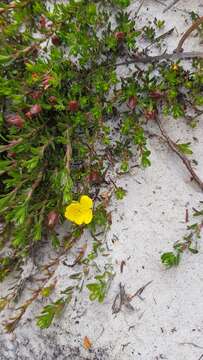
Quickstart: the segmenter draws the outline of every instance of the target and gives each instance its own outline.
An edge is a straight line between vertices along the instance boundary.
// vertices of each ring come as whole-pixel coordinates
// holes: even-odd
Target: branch
[[[199,25],[203,24],[203,16],[199,18],[188,28],[188,29],[183,35],[180,40],[177,47],[174,51],[174,52],[178,53],[182,51],[183,50],[182,45],[183,47],[183,44],[187,38],[188,38],[191,33],[192,32],[198,28],[199,26]]]
[[[116,63],[117,68],[118,66],[129,65],[135,63],[144,63],[144,64],[156,62],[163,60],[167,60],[172,59],[170,60],[177,59],[186,59],[199,58],[203,58],[203,52],[180,52],[176,53],[164,53],[160,55],[152,56],[143,55],[135,54],[132,55],[133,59],[131,60],[126,60],[120,63]],[[113,65],[111,64],[105,64],[108,65]]]
[[[39,185],[42,180],[44,172],[44,170],[40,171],[38,176],[36,180],[33,184],[30,191],[28,193],[26,201],[29,201],[32,196],[32,195],[35,190]]]
[[[188,170],[194,180],[198,185],[203,192],[203,183],[202,181],[196,173],[191,164],[191,162],[185,155],[180,152],[177,145],[168,135],[164,129],[159,118],[157,116],[156,122],[164,139],[165,139],[168,145],[171,149],[172,151],[176,153],[176,154],[182,161]]]

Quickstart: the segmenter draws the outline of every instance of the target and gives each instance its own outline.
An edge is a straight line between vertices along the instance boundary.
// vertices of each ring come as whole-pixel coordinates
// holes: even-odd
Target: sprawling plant
[[[162,138],[183,161],[198,185],[203,189],[203,184],[195,172],[190,161],[186,156],[191,154],[190,144],[173,142],[167,135],[161,122],[170,115],[175,118],[184,117],[189,126],[196,126],[203,102],[202,90],[203,88],[202,53],[183,53],[178,47],[176,53],[150,57],[148,51],[151,45],[160,43],[168,33],[160,35],[165,22],[156,19],[153,26],[138,27],[135,20],[130,17],[125,9],[129,4],[128,0],[97,1],[85,0],[71,0],[67,2],[51,5],[41,0],[22,0],[13,2],[8,1],[0,2],[0,136],[1,140],[0,151],[0,211],[2,223],[1,234],[0,280],[4,280],[11,271],[20,269],[26,258],[38,252],[43,237],[47,234],[58,255],[57,259],[44,267],[45,271],[58,263],[59,257],[68,251],[77,238],[81,236],[85,226],[89,227],[94,239],[98,228],[104,230],[111,222],[111,218],[106,209],[110,195],[100,193],[105,186],[114,189],[116,198],[121,200],[125,194],[125,190],[117,186],[108,174],[115,169],[118,176],[129,171],[134,159],[143,167],[150,166],[150,152],[147,145],[148,132],[147,124],[155,121],[161,131]],[[66,207],[78,200],[82,195],[88,195],[94,202],[93,219],[82,224],[80,220],[73,221],[78,225],[72,225],[68,234],[60,243],[54,226],[63,222]],[[55,316],[72,297],[72,288],[67,288],[60,299],[44,308],[37,324],[42,327],[48,327]],[[112,273],[107,270],[103,274],[96,277],[97,282],[88,285],[91,299],[103,299]],[[21,307],[20,315],[6,325],[7,331],[12,331],[28,307],[36,297],[49,294],[52,289],[45,281]],[[15,292],[0,300],[0,308],[4,307],[17,296]],[[186,70],[181,63],[181,59],[193,59],[191,71]],[[96,252],[99,245],[95,242],[94,253],[85,260],[86,265]],[[120,75],[122,66],[126,67],[125,75]],[[46,279],[50,279],[53,272],[49,272]],[[78,219],[74,212],[71,219]],[[139,47],[142,43],[148,45]],[[163,261],[169,264],[165,257]]]

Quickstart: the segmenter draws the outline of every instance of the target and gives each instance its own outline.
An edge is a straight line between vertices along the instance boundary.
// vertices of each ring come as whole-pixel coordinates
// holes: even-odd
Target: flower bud
[[[59,215],[57,211],[53,210],[52,211],[51,210],[47,216],[47,225],[49,228],[53,228],[54,226],[58,224],[59,220]]]
[[[146,119],[149,120],[155,120],[157,116],[157,111],[155,110],[146,110],[144,113]]]
[[[11,158],[15,158],[16,157],[16,153],[14,152],[9,151],[8,153],[7,151],[7,156]]]
[[[57,97],[55,96],[50,96],[48,99],[49,103],[52,105],[56,104],[57,102]]]
[[[12,126],[12,125],[17,127],[18,128],[23,128],[24,124],[24,120],[17,114],[13,114],[15,115],[10,115],[6,118],[6,122],[10,125]]]
[[[41,17],[40,15],[39,23],[41,28],[46,28],[46,18],[42,15]]]
[[[125,33],[123,32],[116,32],[115,34],[115,38],[119,41],[120,41],[124,40],[125,36]]]
[[[152,99],[157,100],[161,99],[162,98],[164,94],[160,91],[153,91],[149,93],[149,95]]]
[[[38,99],[42,96],[42,92],[38,90],[34,90],[36,91],[31,92],[30,95],[33,99],[37,100]]]
[[[68,106],[68,110],[72,112],[76,112],[78,110],[79,106],[78,102],[75,100],[71,100],[70,102],[69,100]]]
[[[60,39],[57,35],[53,35],[51,39],[53,45],[58,46],[61,44],[61,40]]]
[[[92,184],[101,184],[102,180],[103,180],[101,175],[100,175],[99,171],[95,170],[92,170],[88,177],[89,182]]]
[[[37,115],[42,111],[41,105],[37,104],[33,105],[30,109],[30,113],[32,116]]]
[[[131,96],[128,101],[127,106],[132,110],[134,110],[137,104],[137,97],[135,96]]]
[[[42,82],[44,89],[46,90],[51,86],[50,81],[54,79],[53,78],[51,75],[45,75]]]

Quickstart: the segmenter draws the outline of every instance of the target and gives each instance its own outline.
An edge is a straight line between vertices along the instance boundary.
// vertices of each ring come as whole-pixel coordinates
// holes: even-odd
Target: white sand
[[[164,145],[154,138],[149,142],[152,153],[152,166],[144,171],[140,169],[133,170],[132,175],[125,176],[119,183],[129,191],[123,201],[112,203],[113,224],[108,237],[108,246],[112,249],[111,260],[114,265],[116,274],[105,302],[101,304],[89,302],[86,290],[76,304],[67,308],[61,319],[56,321],[50,329],[42,331],[37,328],[33,319],[34,314],[38,313],[43,305],[41,301],[34,305],[13,334],[7,335],[0,333],[0,360],[66,360],[156,360],[160,359],[177,360],[199,360],[203,352],[203,244],[200,240],[200,251],[198,255],[185,254],[179,267],[166,271],[160,263],[160,253],[172,249],[173,243],[185,234],[185,211],[187,207],[191,221],[191,208],[203,200],[202,194],[197,186],[190,182],[190,177],[180,160]],[[203,14],[202,0],[182,0],[168,12],[162,14],[164,7],[154,1],[146,1],[140,12],[140,22],[144,23],[144,18],[155,17],[166,20],[166,30],[176,26],[175,34],[166,41],[170,52],[174,49],[182,33],[188,26],[185,22],[185,18],[189,19],[189,15],[184,12],[193,10]],[[193,130],[189,128],[180,120],[171,120],[165,127],[175,141],[180,138],[182,142],[192,142],[193,156],[198,162],[197,171],[203,179],[203,118],[201,118],[198,127]],[[118,291],[120,282],[124,285],[127,293],[132,294],[150,280],[154,280],[142,293],[143,301],[136,297],[131,303],[136,310],[131,311],[124,307],[119,314],[113,316],[111,306]],[[70,269],[61,264],[57,273],[59,286],[61,290],[69,284],[68,276]],[[185,45],[185,50],[197,50],[201,47],[193,34]],[[84,350],[82,344],[85,335],[93,342],[92,352]],[[4,293],[9,284],[0,284],[0,292]],[[123,259],[126,263],[123,273],[120,273],[120,264]],[[130,8],[135,11],[139,5],[136,0]],[[116,235],[119,239],[112,244],[112,238]],[[106,262],[108,258],[102,258],[99,263]],[[80,267],[75,266],[74,272],[80,271]],[[194,142],[193,137],[197,137],[198,141]]]

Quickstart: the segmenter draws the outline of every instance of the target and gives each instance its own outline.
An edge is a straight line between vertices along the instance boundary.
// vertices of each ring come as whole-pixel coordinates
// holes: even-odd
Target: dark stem
[[[188,170],[194,180],[198,185],[203,192],[203,183],[202,181],[196,173],[191,164],[191,162],[185,155],[180,152],[177,145],[168,135],[163,127],[159,118],[157,116],[156,122],[164,139],[165,139],[168,145],[171,149],[172,151],[176,153],[176,154],[182,161]]]
[[[118,66],[129,65],[135,63],[145,63],[143,64],[157,62],[162,60],[166,60],[183,59],[202,58],[203,58],[203,52],[180,52],[178,53],[164,53],[160,55],[152,56],[142,55],[136,54],[132,55],[132,58],[134,59],[124,61],[116,64],[117,68]],[[112,64],[107,63],[109,64],[103,64],[107,66],[111,65]]]
[[[203,25],[203,16],[199,18],[188,28],[188,29],[183,35],[180,40],[177,47],[174,51],[174,52],[178,53],[182,51],[183,50],[182,45],[183,47],[183,44],[187,38],[188,38],[191,33],[192,32],[198,28],[202,23]]]

